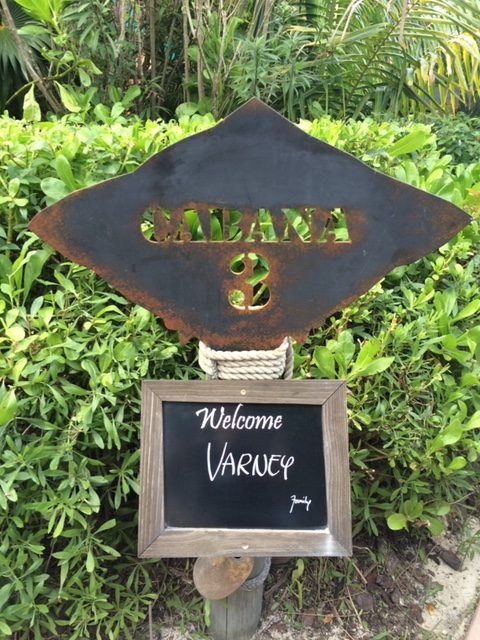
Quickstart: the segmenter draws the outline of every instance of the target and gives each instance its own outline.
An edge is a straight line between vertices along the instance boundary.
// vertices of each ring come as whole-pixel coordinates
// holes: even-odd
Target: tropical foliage
[[[144,159],[165,146],[214,124],[214,118],[182,111],[178,123],[125,118],[125,104],[95,108],[97,120],[86,125],[80,113],[40,123],[33,100],[28,107],[32,123],[0,118],[0,173],[2,220],[0,228],[0,377],[0,523],[0,637],[83,639],[128,637],[158,597],[165,608],[178,601],[164,563],[140,561],[136,558],[140,381],[146,378],[199,378],[195,343],[184,346],[147,311],[129,303],[89,270],[63,260],[27,230],[26,225],[35,212],[73,190],[135,169]],[[412,265],[396,269],[365,296],[329,320],[322,330],[313,331],[306,346],[295,346],[295,377],[342,377],[348,380],[354,526],[356,533],[378,533],[388,526],[437,533],[470,502],[478,500],[480,401],[478,386],[480,341],[478,322],[479,230],[477,221],[436,253]],[[335,121],[325,118],[300,123],[304,130],[350,152],[376,168],[453,201],[478,217],[480,185],[480,162],[455,166],[450,156],[440,155],[429,125]]]
[[[0,0],[4,11],[21,6],[35,22],[29,33],[44,40],[42,83],[29,72],[28,77],[42,92],[50,109],[84,110],[100,102],[115,102],[130,85],[138,86],[137,112],[145,116],[172,115],[179,102],[197,103],[201,112],[211,109],[218,118],[255,94],[292,119],[327,113],[337,117],[356,117],[381,113],[400,115],[424,111],[442,113],[477,109],[480,89],[479,62],[480,0],[300,0],[296,2],[263,0],[169,0],[162,2],[95,0],[91,2],[68,0]],[[0,36],[0,59],[21,59],[12,42],[7,44]]]
[[[40,209],[72,191],[133,170],[154,153],[188,135],[202,131],[254,94],[297,122],[308,133],[350,153],[379,170],[449,200],[471,213],[475,221],[453,240],[417,263],[395,269],[367,294],[312,332],[306,345],[295,345],[295,377],[347,379],[354,534],[378,535],[387,528],[435,535],[479,502],[480,414],[479,240],[480,176],[478,120],[469,116],[479,109],[479,0],[162,0],[0,0],[0,107],[23,120],[0,117],[0,638],[128,639],[157,598],[165,609],[181,606],[165,562],[136,559],[140,382],[146,378],[198,378],[196,344],[183,344],[146,310],[129,303],[90,271],[62,259],[26,229],[29,219]],[[302,561],[291,576],[299,590]],[[470,112],[445,120],[439,113]],[[202,601],[192,592],[192,607]]]
[[[475,106],[480,91],[480,81],[478,73],[480,24],[477,1],[392,0],[388,2],[373,0],[337,0],[275,3],[259,2],[251,4],[251,14],[245,13],[245,3],[233,0],[222,3],[223,15],[216,2],[197,0],[188,24],[196,25],[189,35],[195,44],[188,52],[196,64],[198,97],[210,96],[214,113],[224,114],[251,95],[256,95],[294,119],[307,114],[329,113],[343,117],[376,113],[407,114],[413,111],[454,111],[460,106],[470,109]]]
[[[0,12],[0,111],[2,111],[8,100],[12,101],[12,96],[25,85],[28,79],[28,74],[23,64],[19,48],[12,31],[7,25]],[[16,34],[26,47],[39,51],[44,44],[41,37],[29,23],[29,16],[12,0],[6,2],[13,21],[17,28]],[[18,98],[12,106],[12,111],[19,115],[21,114],[22,99]]]
[[[450,154],[456,163],[468,164],[477,161],[480,156],[480,118],[469,116],[463,113],[459,113],[453,118],[427,118],[433,125],[432,129],[436,134],[438,146],[444,154]]]
[[[177,54],[167,43],[176,38],[179,26],[178,3],[166,1],[155,9],[152,1],[147,12],[147,4],[129,1],[98,0],[83,2],[69,0],[0,0],[0,14],[4,25],[9,24],[11,32],[23,32],[12,25],[19,25],[16,16],[20,7],[30,18],[29,29],[44,42],[40,58],[33,56],[31,51],[16,50],[16,55],[26,67],[29,62],[40,65],[44,73],[29,72],[27,89],[34,84],[37,95],[43,94],[45,108],[55,112],[68,111],[72,112],[85,111],[100,102],[116,102],[132,84],[142,96],[141,108],[144,113],[152,111],[165,113],[165,104],[175,108],[174,100],[181,99],[181,83],[179,79]]]
[[[309,27],[298,24],[295,29],[312,37],[312,49],[319,53],[316,73],[326,80],[325,89],[316,96],[321,108],[341,115],[356,116],[365,113],[409,114],[425,110],[453,112],[460,106],[470,109],[474,107],[480,91],[480,78],[478,71],[480,59],[479,44],[480,31],[479,6],[478,1],[434,0],[393,0],[386,2],[371,0],[307,3],[312,9],[311,20],[314,24]]]

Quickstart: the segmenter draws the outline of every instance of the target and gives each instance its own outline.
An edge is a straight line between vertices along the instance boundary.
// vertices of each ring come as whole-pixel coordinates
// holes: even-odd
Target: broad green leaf
[[[13,589],[13,584],[8,582],[0,588],[0,611],[4,610],[4,606],[8,600],[9,596]]]
[[[391,146],[387,150],[388,154],[393,157],[396,157],[403,154],[411,153],[420,149],[428,143],[433,141],[433,136],[426,128],[420,128],[410,132],[398,140]]]
[[[382,372],[389,368],[394,360],[394,356],[390,357],[382,357],[378,358],[367,364],[362,367],[358,367],[356,361],[350,373],[347,377],[348,380],[353,380],[359,377],[364,377],[377,374]]]
[[[8,500],[12,502],[17,502],[18,500],[18,494],[15,488],[14,488],[9,484],[3,483],[5,482],[0,482],[4,494],[7,499]]]
[[[121,555],[117,550],[110,546],[102,543],[97,542],[96,545],[101,549],[107,553],[109,555],[113,557],[121,557]]]
[[[19,190],[21,184],[19,179],[18,178],[14,178],[9,181],[8,186],[8,193],[11,198],[15,198]]]
[[[95,565],[94,557],[91,550],[89,550],[87,554],[86,565],[86,569],[88,573],[92,573],[94,571]]]
[[[69,112],[77,113],[81,111],[81,107],[73,90],[55,81],[55,83],[59,91],[62,104]]]
[[[384,371],[390,367],[394,360],[394,356],[390,357],[384,357],[378,358],[365,367],[361,372],[361,376],[373,375]]]
[[[454,317],[454,322],[467,318],[477,313],[480,309],[480,298],[476,298],[478,299],[473,300],[468,304]]]
[[[5,320],[5,326],[8,327],[12,326],[16,321],[19,316],[20,309],[18,308],[12,308],[6,313]]]
[[[454,444],[460,440],[462,436],[463,431],[459,420],[453,420],[451,424],[446,427],[431,443],[429,447],[429,452],[433,453],[447,446]]]
[[[454,335],[450,334],[448,334],[442,339],[442,343],[444,347],[448,350],[454,350],[457,346],[457,341]]]
[[[99,447],[100,449],[104,449],[105,448],[105,444],[103,439],[99,433],[93,430],[92,434],[95,445]]]
[[[128,108],[135,99],[141,95],[141,88],[137,85],[131,85],[127,90],[123,97],[121,101],[124,106]]]
[[[43,179],[40,184],[42,190],[49,199],[50,203],[55,202],[67,196],[70,192],[68,188],[63,181],[53,177],[49,177]]]
[[[435,512],[438,516],[444,516],[450,513],[451,509],[450,505],[446,502],[442,502],[436,507]]]
[[[478,410],[471,416],[464,428],[466,431],[474,429],[479,429],[480,427],[480,410]],[[478,378],[477,380],[477,385],[478,383]]]
[[[453,458],[447,468],[450,471],[454,471],[462,469],[466,466],[467,462],[467,460],[462,456],[458,456],[454,458]]]
[[[24,370],[28,363],[28,362],[27,358],[23,357],[18,360],[12,368],[12,375],[11,373],[12,379],[16,382],[18,382],[23,370]]]
[[[423,512],[423,503],[415,499],[411,499],[405,501],[403,505],[403,510],[408,519],[412,521],[418,519]]]
[[[292,580],[295,581],[299,580],[299,578],[303,575],[305,566],[304,564],[304,560],[302,558],[298,558],[296,562],[296,566],[294,570],[292,572]]]
[[[57,559],[62,560],[68,560],[75,556],[77,552],[75,551],[77,550],[70,548],[72,547],[67,547],[67,548],[61,551],[55,552],[51,555]]]
[[[450,445],[456,443],[461,438],[462,434],[462,428],[460,423],[458,420],[454,420],[443,432],[441,436],[445,445]]]
[[[431,534],[435,536],[440,535],[445,529],[445,527],[443,523],[439,520],[430,516],[426,516],[427,526]]]
[[[11,628],[5,621],[1,620],[0,621],[0,632],[1,632],[7,636],[11,636],[13,632]]]
[[[318,368],[322,376],[326,378],[335,379],[336,377],[335,360],[333,355],[326,347],[322,346],[316,346],[314,350],[313,360],[315,364]]]
[[[345,329],[340,335],[338,341],[335,351],[336,358],[341,362],[344,369],[348,366],[352,359],[354,355],[355,351],[355,347],[351,331]],[[344,373],[341,375],[345,375]]]
[[[115,119],[119,117],[124,111],[125,109],[125,105],[124,107],[123,103],[119,102],[120,103],[116,103],[112,106],[110,114],[113,119]]]
[[[198,112],[198,104],[191,102],[186,102],[181,104],[176,108],[175,113],[176,117],[179,119],[183,117],[189,117]]]
[[[379,340],[373,339],[364,343],[361,348],[353,366],[355,370],[355,368],[362,369],[372,361],[379,350],[380,346]]]
[[[467,334],[469,339],[470,340],[476,345],[480,345],[480,325],[478,325],[468,330]],[[1,268],[1,261],[0,263],[0,270]]]
[[[73,175],[70,163],[64,155],[60,154],[55,158],[55,167],[58,176],[63,183],[68,187],[71,192],[77,189],[77,184],[75,179]]]
[[[42,296],[38,296],[32,301],[29,314],[34,318],[42,307],[44,301],[44,297]]]
[[[99,527],[96,531],[97,534],[103,531],[105,531],[114,528],[116,525],[116,519],[112,519],[107,521]]]
[[[15,0],[27,13],[40,22],[45,22],[48,24],[52,24],[53,19],[52,6],[49,0]]]
[[[95,75],[102,75],[103,73],[94,63],[90,58],[83,58],[78,61],[82,66],[82,67],[86,69],[91,73]],[[111,84],[109,87],[109,94],[110,92]]]
[[[83,69],[79,67],[78,71],[81,84],[85,87],[90,87],[91,85],[91,78],[89,74]]]
[[[476,462],[479,454],[473,449],[469,449],[468,454],[468,461],[471,463]]]
[[[55,278],[65,290],[71,292],[71,293],[75,293],[75,287],[73,283],[70,279],[66,277],[58,270],[57,269],[54,273]]]
[[[97,104],[94,109],[94,112],[97,118],[101,121],[105,123],[109,121],[110,117],[110,110],[103,104]]]
[[[164,360],[168,359],[172,357],[178,353],[178,347],[172,345],[166,347],[158,352],[157,352],[156,356],[157,356],[159,360]]]
[[[390,515],[387,519],[387,524],[390,529],[395,531],[407,528],[407,519],[405,515],[400,513],[395,513]]]
[[[7,328],[5,331],[7,337],[14,342],[19,342],[25,338],[25,332],[24,328],[19,325],[15,325]]]
[[[17,412],[17,400],[14,389],[9,389],[11,390],[7,391],[0,401],[0,426],[3,426],[9,423],[15,416]]]
[[[39,105],[35,98],[34,91],[34,84],[26,94],[24,98],[23,107],[23,117],[25,121],[32,122],[37,122],[41,121],[41,110]]]
[[[64,510],[61,514],[53,532],[52,537],[55,538],[59,536],[62,532],[64,528],[66,514]]]
[[[26,300],[34,283],[40,275],[44,266],[54,251],[48,246],[43,247],[45,248],[27,254],[27,261],[24,269],[23,284],[23,300]]]

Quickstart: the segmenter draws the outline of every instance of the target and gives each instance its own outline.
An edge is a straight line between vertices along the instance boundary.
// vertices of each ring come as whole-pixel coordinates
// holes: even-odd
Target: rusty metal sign
[[[394,267],[414,261],[439,247],[464,227],[471,219],[453,204],[376,172],[351,156],[309,136],[255,98],[213,128],[170,146],[150,159],[135,172],[74,193],[37,214],[29,227],[66,257],[92,269],[131,300],[151,310],[186,340],[196,335],[214,348],[275,348],[286,334],[304,342],[309,330],[365,292]]]

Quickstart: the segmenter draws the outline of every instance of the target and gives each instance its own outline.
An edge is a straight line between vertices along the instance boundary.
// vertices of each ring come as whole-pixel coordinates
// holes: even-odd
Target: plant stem
[[[16,220],[15,210],[13,207],[9,209],[7,217],[7,234],[6,238],[7,246],[13,243],[14,233],[14,227]],[[10,256],[10,247],[7,247],[6,254],[7,258],[11,257]]]
[[[189,28],[188,19],[189,13],[188,0],[182,0],[183,26],[183,32],[184,76],[184,100],[190,103],[190,67],[188,54],[189,42]]]
[[[196,36],[199,53],[197,61],[197,81],[198,99],[199,101],[203,99],[205,95],[203,74],[204,64],[204,51],[203,47],[204,41],[203,12],[203,0],[196,0],[195,4],[196,20]]]
[[[5,103],[6,106],[12,101],[20,94],[27,91],[31,86],[36,85],[38,86],[38,80],[32,80],[21,87],[15,93],[11,95]],[[51,81],[57,80],[67,75],[74,70],[74,67],[70,67],[62,72],[55,75],[50,75],[45,77],[44,80]]]
[[[170,55],[170,47],[173,40],[175,25],[176,27],[176,14],[179,8],[179,0],[174,5],[173,15],[171,23],[167,40],[167,46],[164,53],[164,58],[161,78],[160,87],[160,94],[163,99],[165,92],[165,88],[167,77],[168,64]]]
[[[156,68],[156,44],[155,21],[155,0],[149,0],[149,9],[150,53],[150,74],[152,85],[152,87],[155,80],[157,71]],[[157,96],[153,90],[151,96],[151,101],[152,115],[155,109]]]

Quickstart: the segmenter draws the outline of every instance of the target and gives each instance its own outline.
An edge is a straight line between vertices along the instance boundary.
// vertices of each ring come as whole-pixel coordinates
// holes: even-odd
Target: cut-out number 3
[[[234,257],[231,261],[229,266],[232,273],[241,278],[237,288],[229,291],[228,295],[229,303],[236,309],[244,311],[255,311],[264,308],[270,300],[270,289],[265,283],[270,271],[269,265],[266,259],[258,254],[254,253],[242,253]]]

